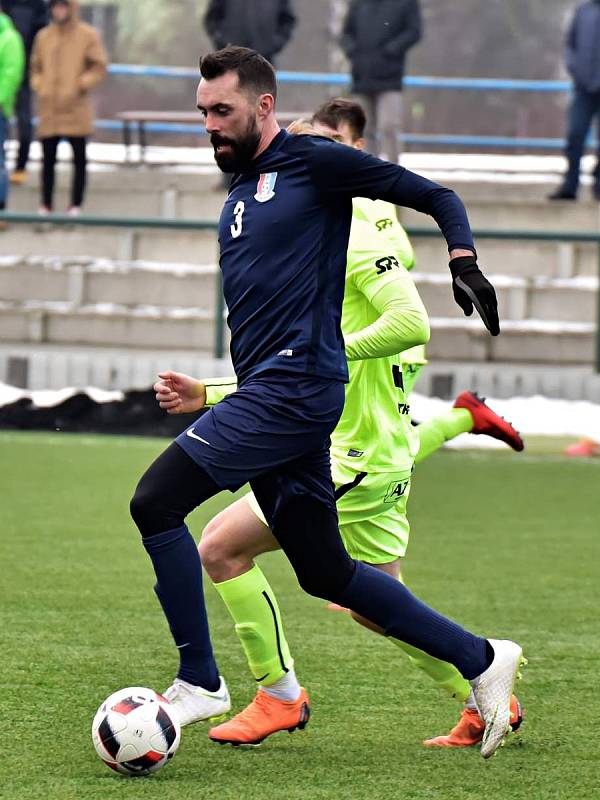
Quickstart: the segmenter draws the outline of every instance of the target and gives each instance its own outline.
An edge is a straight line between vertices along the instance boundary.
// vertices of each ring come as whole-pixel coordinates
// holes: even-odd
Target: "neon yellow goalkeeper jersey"
[[[409,467],[418,452],[419,438],[411,420],[402,382],[402,360],[399,354],[406,344],[425,341],[428,337],[427,315],[411,277],[398,261],[396,249],[374,231],[371,224],[354,216],[348,249],[345,291],[342,313],[342,329],[346,343],[350,380],[347,385],[344,410],[332,437],[331,453],[334,460],[362,471],[386,471]],[[386,351],[390,353],[381,357],[369,357],[369,353]],[[393,308],[388,322],[385,317],[390,303]],[[387,335],[389,346],[383,340]]]
[[[353,219],[360,219],[369,223],[378,234],[392,245],[400,262],[408,270],[412,270],[415,265],[415,254],[411,243],[403,227],[398,219],[395,205],[382,200],[373,200],[366,198],[353,198]],[[425,365],[427,361],[424,345],[419,345],[405,351],[402,356],[403,363],[414,365]]]

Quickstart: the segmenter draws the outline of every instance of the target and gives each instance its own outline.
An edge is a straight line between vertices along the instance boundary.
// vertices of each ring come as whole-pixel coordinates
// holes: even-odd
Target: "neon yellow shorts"
[[[332,472],[336,493],[340,532],[346,549],[352,558],[372,564],[387,563],[405,555],[409,538],[409,523],[407,517],[407,503],[410,490],[412,469],[408,468],[397,472],[363,473],[333,462]],[[246,494],[246,499],[255,515],[266,524],[264,516],[252,492]]]

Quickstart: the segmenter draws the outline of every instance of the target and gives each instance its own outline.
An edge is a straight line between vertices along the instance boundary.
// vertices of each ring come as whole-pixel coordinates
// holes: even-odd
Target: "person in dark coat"
[[[365,109],[371,127],[367,131],[367,147],[370,152],[383,155],[396,164],[400,153],[401,108],[401,94],[407,51],[421,39],[421,14],[418,0],[351,0],[343,26],[341,45],[351,64],[353,85],[351,90],[358,96]]]
[[[257,51],[272,63],[276,55],[283,49],[290,39],[296,20],[291,0],[210,0],[204,19],[205,28],[216,49],[220,49],[230,44],[248,47]]]
[[[580,163],[584,151],[585,141],[594,117],[600,116],[600,0],[589,0],[576,7],[568,32],[566,43],[566,65],[574,83],[574,92],[568,115],[568,133],[565,153],[568,161],[568,168],[562,184],[549,198],[553,200],[576,200],[579,185]],[[600,201],[600,144],[594,176],[593,194],[596,199]]]
[[[35,36],[44,27],[48,24],[48,12],[45,0],[2,0],[2,7],[4,11],[12,20],[15,27],[22,37],[26,56],[26,67],[21,85],[16,100],[15,112],[16,116],[19,144],[19,150],[15,169],[11,177],[11,183],[22,184],[26,178],[26,169],[32,137],[31,91],[29,77],[29,62]]]

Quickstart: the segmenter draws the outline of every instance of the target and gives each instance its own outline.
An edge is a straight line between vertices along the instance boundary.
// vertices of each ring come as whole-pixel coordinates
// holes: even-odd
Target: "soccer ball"
[[[142,776],[159,770],[173,757],[180,743],[180,725],[168,700],[151,689],[139,687],[129,687],[113,693],[102,703],[93,720],[92,727],[92,740],[98,756],[113,770],[131,776]]]

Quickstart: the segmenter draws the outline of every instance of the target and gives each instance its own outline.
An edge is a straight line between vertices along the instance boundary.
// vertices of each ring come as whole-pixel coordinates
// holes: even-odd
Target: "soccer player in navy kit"
[[[379,198],[433,215],[449,245],[454,296],[467,315],[475,305],[493,336],[499,332],[495,293],[478,268],[468,220],[462,203],[453,192],[397,166],[320,137],[292,136],[278,127],[274,114],[276,83],[272,66],[255,51],[232,46],[202,58],[198,102],[221,170],[235,173],[220,221],[221,268],[231,336],[231,354],[239,389],[205,414],[164,451],[143,475],[131,502],[131,511],[158,577],[155,588],[180,653],[180,669],[167,695],[184,695],[210,718],[229,709],[229,699],[212,654],[202,590],[200,559],[184,519],[194,508],[223,489],[235,490],[249,482],[270,526],[307,593],[347,606],[391,635],[454,665],[471,684],[486,727],[481,753],[488,758],[499,746],[509,725],[509,702],[523,650],[513,642],[479,638],[428,608],[393,578],[348,557],[339,535],[329,460],[329,437],[341,413],[348,374],[340,326],[346,256],[354,196]]]

